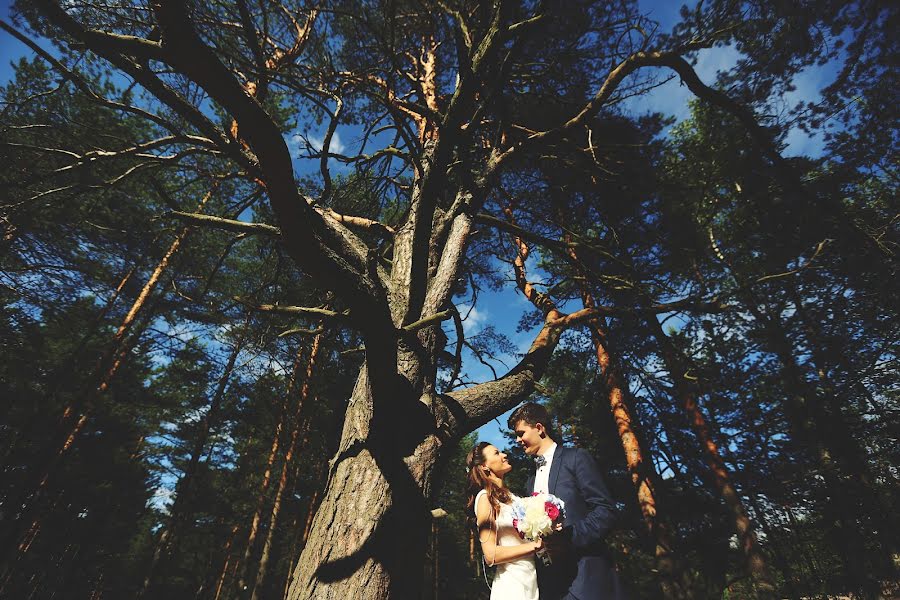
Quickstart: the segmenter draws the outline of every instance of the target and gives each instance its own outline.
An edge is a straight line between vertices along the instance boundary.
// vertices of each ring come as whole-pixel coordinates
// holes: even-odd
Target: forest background
[[[608,545],[636,598],[887,596],[896,591],[898,562],[897,225],[897,8],[890,2],[703,2],[680,8],[665,2],[112,2],[56,3],[46,0],[4,9],[2,106],[0,391],[5,407],[0,420],[0,598],[275,598],[376,597],[487,598],[476,544],[466,524],[463,457],[477,438],[508,447],[504,414],[528,396],[548,404],[561,440],[594,453],[621,510]],[[521,490],[531,466],[513,447],[511,488]]]

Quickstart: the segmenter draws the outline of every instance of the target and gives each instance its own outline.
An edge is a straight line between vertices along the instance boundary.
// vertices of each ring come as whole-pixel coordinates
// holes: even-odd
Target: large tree
[[[413,597],[417,594],[437,468],[455,452],[463,436],[528,396],[543,373],[563,330],[599,316],[639,312],[646,318],[673,310],[708,310],[719,305],[692,298],[663,304],[641,291],[616,308],[596,304],[569,315],[544,306],[540,330],[523,359],[504,376],[468,387],[439,389],[438,373],[447,340],[440,323],[460,319],[453,302],[469,274],[484,268],[473,249],[486,230],[511,227],[497,219],[508,195],[547,175],[546,157],[565,153],[594,158],[599,126],[623,98],[649,90],[656,72],[676,73],[700,99],[726,110],[748,131],[746,141],[785,187],[802,192],[802,184],[778,153],[778,137],[757,122],[753,108],[789,84],[794,73],[814,60],[814,50],[786,36],[777,61],[764,62],[754,36],[768,27],[796,25],[804,35],[820,25],[813,19],[796,23],[788,6],[762,10],[753,3],[715,2],[688,13],[672,37],[654,38],[632,2],[357,2],[210,3],[164,0],[75,4],[38,0],[20,7],[33,29],[58,43],[54,54],[35,49],[92,102],[147,124],[128,142],[87,149],[70,143],[29,149],[63,162],[43,180],[29,182],[34,201],[60,193],[55,180],[75,172],[116,185],[143,172],[189,174],[210,184],[227,180],[234,195],[253,199],[234,213],[198,211],[160,184],[158,191],[175,217],[188,224],[274,238],[306,278],[330,292],[328,306],[297,306],[304,298],[283,294],[267,306],[241,298],[257,310],[308,316],[351,327],[362,339],[365,357],[346,409],[338,450],[329,463],[327,485],[293,576],[288,598]],[[741,67],[758,70],[756,78],[731,94],[701,82],[690,64],[694,52],[733,40],[748,57]],[[142,94],[122,96],[97,88],[77,67],[85,51],[89,62],[101,57]],[[518,235],[549,246],[572,246],[564,237],[549,239],[534,227]],[[341,152],[336,137],[351,126],[359,138],[356,152]],[[301,180],[296,151],[317,166]],[[335,163],[348,166],[353,176],[341,178],[332,173]],[[291,133],[293,129],[321,135],[318,141]],[[72,447],[68,442],[48,452],[55,457]]]

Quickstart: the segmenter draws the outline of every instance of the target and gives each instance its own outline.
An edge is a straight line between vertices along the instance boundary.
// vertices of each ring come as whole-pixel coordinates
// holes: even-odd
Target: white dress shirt
[[[549,475],[554,454],[558,444],[554,442],[541,456],[546,460],[545,464],[537,469],[534,482],[534,492],[543,493],[549,493]]]

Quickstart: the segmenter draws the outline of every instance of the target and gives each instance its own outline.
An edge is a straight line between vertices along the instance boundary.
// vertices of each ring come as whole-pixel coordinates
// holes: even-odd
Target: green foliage
[[[867,592],[896,578],[898,436],[896,254],[897,71],[894,66],[897,8],[881,2],[703,2],[687,9],[671,34],[657,35],[635,3],[578,2],[505,4],[504,24],[528,17],[536,5],[551,5],[530,34],[501,44],[503,58],[485,76],[477,117],[461,132],[436,198],[438,215],[449,208],[459,185],[486,195],[483,211],[502,218],[507,207],[524,230],[559,244],[531,243],[530,273],[560,310],[577,311],[585,293],[614,312],[598,322],[622,379],[644,454],[658,476],[659,519],[667,526],[692,597],[752,597],[756,591],[704,453],[678,398],[680,378],[691,381],[714,442],[756,530],[780,593],[793,598]],[[344,321],[252,310],[257,305],[295,305],[344,311],[346,304],[295,265],[275,238],[189,225],[172,217],[173,210],[275,224],[275,211],[249,160],[240,162],[219,147],[241,141],[202,141],[207,133],[47,24],[30,3],[19,3],[22,19],[57,45],[55,52],[73,71],[61,74],[41,59],[21,60],[2,91],[0,298],[0,594],[4,597],[92,597],[245,598],[253,585],[270,532],[268,576],[258,583],[262,598],[281,597],[338,446],[346,405],[362,361],[360,335]],[[299,190],[335,211],[400,228],[407,219],[423,133],[384,106],[388,90],[421,107],[425,92],[406,89],[414,74],[400,65],[435,39],[437,108],[445,111],[469,66],[451,43],[467,35],[449,15],[460,10],[475,38],[492,28],[489,3],[339,1],[322,10],[302,55],[271,79],[257,98],[280,134],[321,131],[335,116],[334,90],[346,93],[340,126],[352,125],[358,147],[331,159],[330,185],[315,166],[296,162]],[[654,83],[638,71],[594,117],[515,156],[495,182],[468,182],[465,168],[487,162],[497,122],[509,146],[562,123],[595,94],[606,72],[633,51],[682,47],[696,41],[741,53],[737,66],[720,73],[716,86],[754,111],[774,148],[782,151],[792,127],[822,136],[822,153],[775,161],[736,114],[697,100],[679,125],[660,115],[629,116],[617,104]],[[600,371],[592,338],[581,330],[565,335],[540,386],[563,441],[586,448],[598,459],[622,514],[608,544],[636,598],[660,598],[658,565],[609,407],[610,382]],[[488,598],[477,549],[466,521],[463,463],[476,438],[469,434],[444,456],[429,503],[448,515],[435,521],[422,581],[424,597]],[[192,3],[192,16],[231,70],[251,79],[261,69],[238,3]],[[479,222],[452,288],[457,299],[510,286],[508,235]],[[127,2],[70,7],[91,26],[158,40],[154,22]],[[262,18],[245,6],[269,45],[289,48],[307,4],[290,2]],[[234,116],[193,83],[163,70],[154,75],[229,134]],[[781,106],[805,68],[840,63],[820,102]],[[465,341],[477,359],[517,353],[513,342],[492,323]],[[372,250],[370,267],[389,268],[394,244],[377,226],[357,234]],[[510,489],[523,492],[532,462],[510,441]],[[667,341],[689,368],[680,374],[666,361],[654,320],[662,322]],[[86,418],[69,453],[56,454],[80,414]],[[648,306],[684,298],[697,301],[658,316]],[[448,342],[436,361],[442,375],[453,369],[454,347]],[[517,334],[543,323],[543,311],[524,313]],[[322,330],[322,351],[307,373],[313,335]],[[285,473],[279,519],[269,519]],[[247,548],[252,518],[261,514],[256,541]],[[560,242],[577,251],[577,259],[557,249]]]

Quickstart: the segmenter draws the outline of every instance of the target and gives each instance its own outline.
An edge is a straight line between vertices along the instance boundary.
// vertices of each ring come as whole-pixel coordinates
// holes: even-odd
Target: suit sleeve
[[[576,485],[588,508],[588,513],[584,518],[572,525],[571,540],[574,546],[578,548],[584,548],[597,544],[603,540],[611,529],[616,519],[616,512],[615,504],[603,480],[599,467],[590,453],[583,449],[576,449],[573,459]]]

